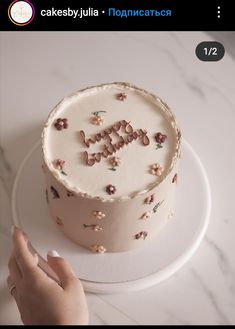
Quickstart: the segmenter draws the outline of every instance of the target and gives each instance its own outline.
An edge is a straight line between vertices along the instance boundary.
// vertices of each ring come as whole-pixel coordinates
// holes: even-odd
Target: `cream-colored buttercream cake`
[[[51,215],[55,224],[67,237],[78,244],[98,253],[124,251],[137,247],[143,246],[151,239],[156,238],[157,234],[167,223],[173,212],[174,199],[180,150],[181,134],[174,117],[168,106],[159,98],[144,90],[127,83],[118,82],[91,87],[79,91],[63,99],[51,112],[43,130],[42,139],[44,162],[43,166],[46,178],[46,195]]]

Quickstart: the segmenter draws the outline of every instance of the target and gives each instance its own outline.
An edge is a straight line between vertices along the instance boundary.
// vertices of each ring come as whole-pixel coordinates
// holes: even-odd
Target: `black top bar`
[[[5,31],[93,31],[196,31],[231,31],[235,30],[235,19],[232,18],[233,11],[232,6],[233,0],[130,0],[126,1],[122,0],[23,0],[0,0],[0,30]]]

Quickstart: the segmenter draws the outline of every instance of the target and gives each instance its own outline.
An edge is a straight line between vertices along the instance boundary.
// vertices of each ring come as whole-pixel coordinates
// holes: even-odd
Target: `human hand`
[[[13,235],[13,241],[14,247],[8,264],[9,270],[9,275],[7,279],[8,286],[17,304],[23,323],[27,325],[31,324],[36,325],[42,324],[47,325],[52,324],[71,325],[88,324],[88,312],[86,300],[82,285],[80,281],[76,276],[69,264],[55,252],[48,252],[48,264],[57,275],[60,281],[60,285],[50,278],[47,275],[43,270],[38,267],[38,258],[37,254],[33,255],[29,250],[27,244],[28,240],[26,236],[20,229],[15,227]]]

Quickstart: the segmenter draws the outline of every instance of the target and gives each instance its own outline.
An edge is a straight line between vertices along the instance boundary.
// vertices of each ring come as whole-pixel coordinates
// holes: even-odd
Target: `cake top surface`
[[[42,142],[44,161],[51,172],[68,190],[89,197],[108,201],[131,198],[149,191],[167,176],[179,155],[180,141],[180,133],[173,115],[167,105],[157,97],[141,89],[126,83],[111,83],[83,89],[63,99],[51,112],[43,129]]]

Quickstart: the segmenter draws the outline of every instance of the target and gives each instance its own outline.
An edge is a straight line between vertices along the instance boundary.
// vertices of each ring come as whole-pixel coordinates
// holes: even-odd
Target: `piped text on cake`
[[[85,132],[82,130],[80,131],[80,135],[85,146],[89,148],[91,144],[94,144],[104,139],[106,143],[103,146],[102,152],[93,153],[89,155],[87,151],[84,152],[84,157],[86,165],[92,166],[96,163],[100,162],[102,158],[106,158],[125,146],[131,143],[135,140],[139,139],[142,145],[146,146],[150,144],[150,141],[146,130],[140,129],[134,130],[130,123],[125,120],[121,120],[110,127],[98,133],[92,138],[86,138]],[[114,134],[118,137],[118,141],[116,143],[112,143],[112,134]],[[121,132],[125,134],[122,137],[120,134]]]

